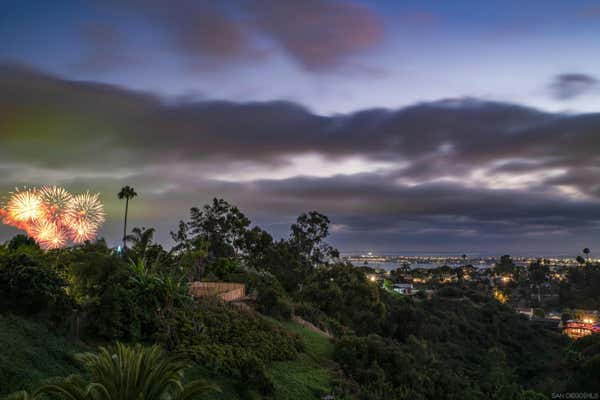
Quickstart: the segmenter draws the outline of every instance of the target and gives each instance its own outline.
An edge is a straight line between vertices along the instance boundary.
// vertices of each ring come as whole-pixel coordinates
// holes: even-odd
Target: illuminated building
[[[393,285],[393,290],[398,293],[404,295],[411,295],[413,290],[413,285],[411,284],[398,283]]]
[[[592,318],[587,318],[587,317],[580,320],[570,320],[564,325],[563,329],[563,333],[567,335],[572,339],[576,339],[596,333],[600,333],[600,325],[594,323],[597,322]]]

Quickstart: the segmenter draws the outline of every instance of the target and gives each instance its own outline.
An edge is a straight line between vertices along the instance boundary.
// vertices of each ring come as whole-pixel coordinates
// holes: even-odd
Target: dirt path
[[[294,321],[314,332],[318,333],[329,338],[333,338],[333,335],[330,333],[322,330],[310,322],[303,319],[297,316],[293,316],[293,321]]]

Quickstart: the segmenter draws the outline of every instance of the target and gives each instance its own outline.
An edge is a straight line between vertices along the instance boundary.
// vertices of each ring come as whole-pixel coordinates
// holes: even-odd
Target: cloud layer
[[[329,72],[345,66],[354,56],[377,46],[384,39],[384,29],[382,19],[372,8],[360,2],[347,0],[226,0],[221,2],[189,0],[178,1],[176,7],[169,0],[128,0],[107,2],[97,6],[112,13],[123,13],[136,16],[152,25],[154,32],[168,43],[170,48],[187,61],[188,66],[195,68],[215,68],[258,61],[269,57],[276,53],[283,53],[300,67],[311,72]],[[113,51],[119,42],[111,42],[111,51],[107,52],[105,41],[107,29],[91,31],[86,25],[83,31],[94,51],[85,64],[91,69],[109,68],[112,61],[127,58],[126,54],[131,50],[122,45],[119,56]]]
[[[427,250],[444,249],[460,251],[491,250],[520,252],[546,250],[577,251],[599,233],[600,197],[599,114],[568,115],[546,113],[517,105],[462,99],[425,103],[397,110],[373,109],[344,115],[320,116],[297,104],[286,102],[244,103],[209,101],[167,104],[152,95],[101,84],[66,81],[19,66],[0,66],[0,186],[3,192],[25,184],[60,184],[77,190],[81,188],[103,191],[110,219],[104,234],[117,239],[121,207],[113,196],[123,184],[132,184],[141,195],[133,211],[134,224],[159,226],[164,238],[191,206],[201,204],[214,196],[223,196],[239,204],[244,211],[276,233],[284,233],[292,219],[301,212],[314,208],[330,215],[335,223],[334,242],[345,250],[370,248]]]

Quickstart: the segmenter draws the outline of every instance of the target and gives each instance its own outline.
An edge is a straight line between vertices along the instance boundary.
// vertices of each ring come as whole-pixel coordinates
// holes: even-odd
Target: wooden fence
[[[207,297],[211,296],[218,297],[227,302],[238,300],[244,298],[246,294],[246,289],[244,284],[239,283],[217,282],[191,282],[189,285],[189,290],[193,297]]]

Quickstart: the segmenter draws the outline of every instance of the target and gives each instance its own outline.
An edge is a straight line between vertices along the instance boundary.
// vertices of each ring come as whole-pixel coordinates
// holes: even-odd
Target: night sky
[[[598,1],[482,1],[202,0],[0,1],[0,194],[5,196],[17,186],[59,184],[73,191],[100,191],[109,217],[100,234],[117,244],[123,209],[115,194],[126,184],[134,186],[140,196],[131,202],[131,226],[157,227],[158,239],[169,245],[169,234],[192,206],[200,206],[218,196],[238,205],[253,221],[280,238],[300,212],[316,209],[332,219],[332,243],[344,251],[539,255],[576,254],[584,247],[594,248],[600,237],[600,5]],[[6,240],[17,231],[2,225],[0,240]]]

